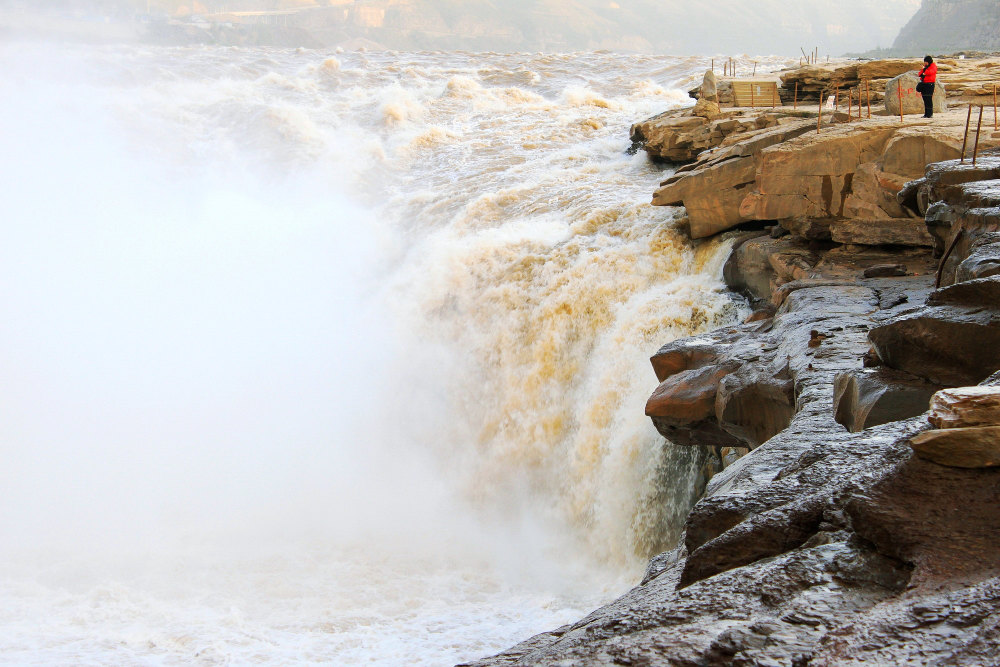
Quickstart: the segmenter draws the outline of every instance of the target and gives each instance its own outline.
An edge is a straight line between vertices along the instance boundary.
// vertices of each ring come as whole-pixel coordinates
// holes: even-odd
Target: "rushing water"
[[[544,55],[345,53],[253,49],[110,47],[7,43],[0,46],[0,181],[3,192],[0,255],[0,662],[7,664],[448,664],[477,657],[578,617],[635,581],[646,557],[675,540],[699,464],[688,451],[664,445],[641,412],[655,381],[646,359],[663,341],[733,320],[737,308],[718,287],[722,245],[693,248],[676,228],[675,211],[647,205],[661,171],[626,151],[629,123],[686,101],[685,90],[706,66],[705,59],[594,54]]]

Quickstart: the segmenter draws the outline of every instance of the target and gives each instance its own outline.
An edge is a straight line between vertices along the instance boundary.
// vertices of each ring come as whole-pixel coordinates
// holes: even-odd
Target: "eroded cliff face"
[[[986,51],[1000,51],[1000,5],[994,0],[923,0],[921,8],[903,28],[893,44],[892,50],[900,55],[918,56],[927,53],[950,53],[963,50]]]

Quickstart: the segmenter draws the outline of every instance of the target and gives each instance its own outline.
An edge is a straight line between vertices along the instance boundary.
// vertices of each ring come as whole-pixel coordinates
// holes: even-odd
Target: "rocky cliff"
[[[693,180],[677,198],[685,204],[720,191],[716,211],[704,218],[714,232],[736,236],[725,280],[756,304],[756,312],[742,324],[669,343],[650,359],[659,385],[645,407],[660,432],[677,444],[708,449],[720,467],[688,517],[680,545],[652,559],[641,583],[618,600],[573,624],[540,635],[476,665],[993,665],[1000,664],[1000,360],[1000,151],[963,159],[949,115],[932,122],[827,114],[825,129],[773,109],[775,124],[759,127],[744,120],[663,187]],[[733,211],[741,220],[713,224]],[[777,210],[755,217],[759,204]],[[701,179],[705,193],[692,195]]]
[[[994,0],[924,0],[919,10],[902,29],[892,45],[892,50],[899,55],[919,56],[928,53],[952,53],[965,50],[992,52],[1000,51],[1000,5]]]

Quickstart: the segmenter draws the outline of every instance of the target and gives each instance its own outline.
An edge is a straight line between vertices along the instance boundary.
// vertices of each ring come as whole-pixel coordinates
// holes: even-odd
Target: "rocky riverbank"
[[[675,443],[710,450],[720,469],[687,519],[680,545],[653,559],[641,583],[621,598],[574,624],[543,634],[477,665],[821,665],[888,664],[995,665],[1000,634],[1000,297],[1000,152],[991,152],[1000,137],[982,134],[977,165],[960,161],[965,112],[940,113],[931,120],[885,116],[851,122],[830,110],[817,132],[817,119],[777,110],[717,110],[700,103],[700,116],[685,113],[648,121],[634,136],[651,152],[681,149],[679,136],[701,132],[703,148],[690,141],[688,163],[662,184],[653,203],[686,207],[692,236],[736,235],[736,244],[725,271],[726,283],[757,305],[745,323],[672,342],[652,356],[658,385],[645,409],[660,432]]]

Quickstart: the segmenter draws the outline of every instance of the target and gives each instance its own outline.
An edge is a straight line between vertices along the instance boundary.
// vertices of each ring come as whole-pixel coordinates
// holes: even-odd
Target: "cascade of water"
[[[70,661],[265,662],[295,655],[319,661],[439,664],[473,656],[570,619],[634,577],[644,558],[675,540],[701,461],[661,440],[641,413],[653,380],[646,358],[664,341],[731,320],[738,309],[718,287],[723,246],[691,247],[676,227],[675,212],[646,204],[658,169],[624,152],[628,122],[680,102],[705,63],[695,59],[611,55],[385,54],[195,48],[3,46],[0,125],[0,172],[6,211],[0,243],[1,484],[0,533],[4,598],[15,602],[0,615],[0,660],[39,664]]]

